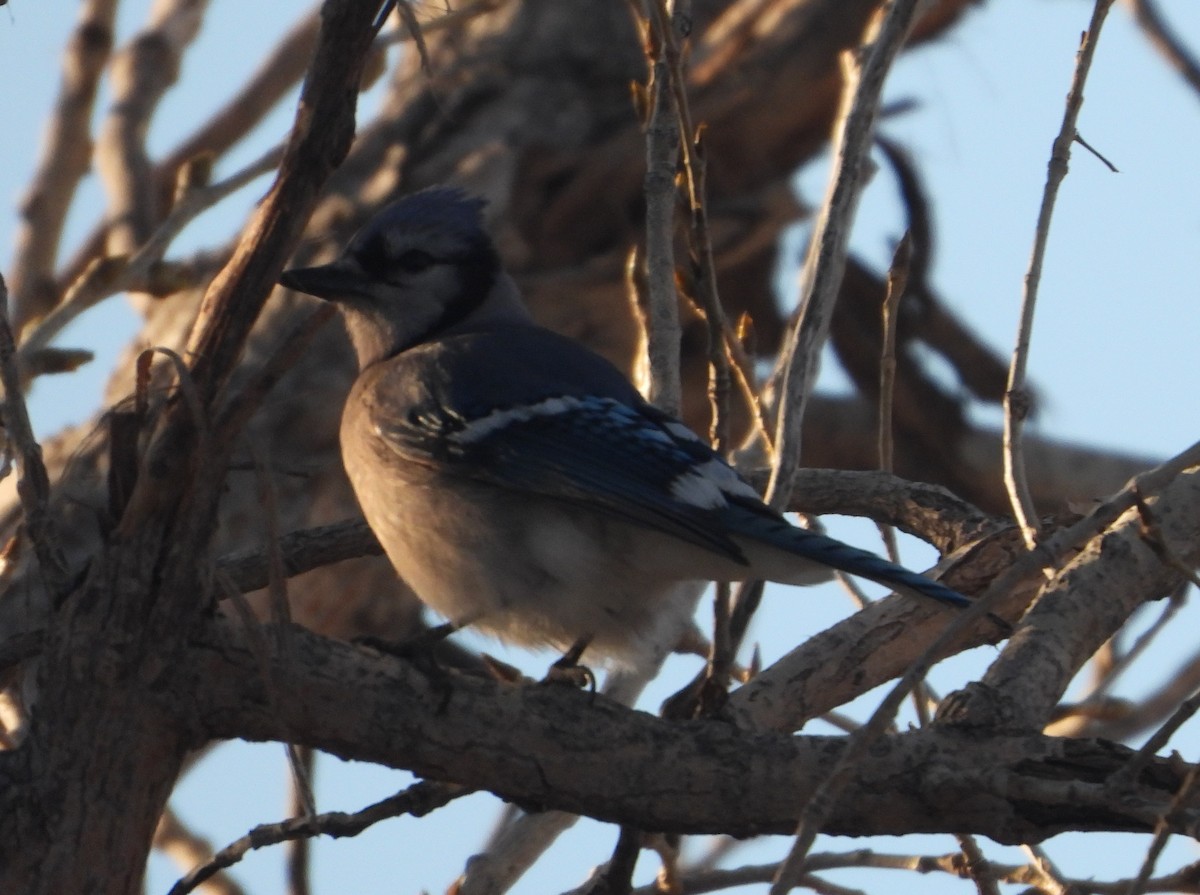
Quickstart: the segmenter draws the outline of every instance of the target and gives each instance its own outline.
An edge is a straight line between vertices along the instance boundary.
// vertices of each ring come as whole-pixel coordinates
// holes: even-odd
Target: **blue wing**
[[[405,411],[384,405],[375,410],[376,429],[394,449],[408,458],[502,487],[540,494],[592,508],[675,536],[745,565],[748,561],[733,535],[765,543],[797,556],[885,584],[897,585],[958,606],[969,602],[955,591],[873,555],[825,536],[796,527],[766,505],[723,459],[684,425],[644,402],[617,368],[571,341],[545,330],[522,327],[509,332],[461,336],[417,348],[413,352],[436,352],[438,357],[414,357],[412,366],[395,367],[381,393],[395,396],[403,385]],[[491,339],[502,339],[501,350],[488,350]]]
[[[484,412],[464,413],[455,405],[433,400],[414,413],[377,419],[376,429],[391,446],[412,461],[436,465],[449,472],[510,489],[535,493],[578,504],[680,537],[746,565],[746,558],[723,527],[714,509],[724,502],[719,487],[694,475],[698,464],[712,463],[723,484],[754,503],[758,495],[704,444],[683,427],[632,395],[619,397],[572,393],[561,388],[519,404],[503,404]],[[625,403],[624,397],[632,397],[638,403]]]

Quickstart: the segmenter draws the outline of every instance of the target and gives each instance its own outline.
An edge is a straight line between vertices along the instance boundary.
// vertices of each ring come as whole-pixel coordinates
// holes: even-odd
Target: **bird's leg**
[[[580,658],[592,639],[589,635],[576,640],[563,656],[552,665],[542,683],[566,683],[580,689],[586,687],[594,692],[596,687],[595,676],[591,670],[578,662]]]

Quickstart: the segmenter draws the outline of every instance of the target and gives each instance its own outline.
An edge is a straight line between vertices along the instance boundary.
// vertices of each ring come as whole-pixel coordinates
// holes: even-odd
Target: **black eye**
[[[383,278],[386,272],[387,264],[387,255],[386,246],[383,240],[376,236],[355,247],[353,251],[354,257],[365,272],[372,277]]]
[[[408,273],[418,273],[427,269],[437,263],[437,259],[429,253],[419,249],[411,249],[402,253],[392,264],[395,268]]]

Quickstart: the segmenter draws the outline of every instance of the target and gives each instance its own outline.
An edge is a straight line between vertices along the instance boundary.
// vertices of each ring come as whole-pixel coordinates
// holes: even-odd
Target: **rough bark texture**
[[[647,829],[684,833],[727,833],[736,837],[794,831],[800,809],[832,768],[845,744],[843,737],[794,737],[745,730],[723,720],[668,722],[568,688],[502,685],[470,678],[433,680],[397,661],[372,657],[300,630],[292,631],[295,664],[271,658],[274,681],[283,691],[308,693],[306,701],[272,705],[255,670],[258,660],[239,633],[227,629],[193,651],[180,673],[207,682],[183,708],[208,735],[274,739],[302,729],[305,742],[340,756],[405,768],[430,778],[488,789],[530,810],[561,809]],[[927,731],[886,738],[874,747],[828,821],[828,831],[855,836],[928,832],[978,833],[1006,843],[1033,842],[1069,829],[1147,830],[1181,782],[1180,770],[1164,760],[1154,760],[1121,799],[1104,782],[1132,758],[1131,751],[1113,744],[941,725]]]

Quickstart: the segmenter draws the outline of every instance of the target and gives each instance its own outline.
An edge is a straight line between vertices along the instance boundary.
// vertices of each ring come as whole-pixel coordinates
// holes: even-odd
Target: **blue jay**
[[[969,601],[939,583],[828,537],[793,526],[765,504],[724,460],[680,422],[647,403],[615,366],[574,341],[533,323],[482,224],[483,202],[452,188],[434,188],[407,196],[384,209],[355,235],[339,258],[326,265],[285,271],[283,286],[339,303],[361,369],[344,409],[340,438],[345,467],[364,513],[396,570],[422,600],[457,626],[470,626],[518,645],[551,647],[622,669],[660,660],[690,630],[700,582],[762,579],[800,585],[829,580],[833,568],[960,607]]]

